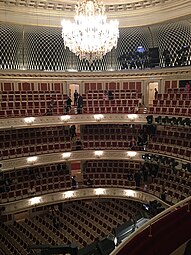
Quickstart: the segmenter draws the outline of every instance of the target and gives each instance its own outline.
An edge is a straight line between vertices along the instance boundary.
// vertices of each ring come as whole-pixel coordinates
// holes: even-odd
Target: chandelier
[[[62,37],[64,41],[64,46],[69,48],[69,50],[76,54],[81,60],[83,59],[91,63],[95,60],[102,59],[104,55],[112,50],[112,48],[117,48],[117,42],[119,35],[118,24],[118,20],[111,20],[107,23],[107,17],[105,14],[105,8],[103,3],[98,3],[97,0],[83,0],[82,2],[77,4],[75,8],[76,13],[73,23],[67,20],[62,20]]]

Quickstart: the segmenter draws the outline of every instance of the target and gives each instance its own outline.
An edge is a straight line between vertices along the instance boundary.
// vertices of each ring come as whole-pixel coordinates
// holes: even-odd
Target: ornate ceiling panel
[[[110,0],[106,0],[102,2],[104,2],[106,6],[107,15],[110,17],[117,17],[120,23],[120,27],[127,27],[149,25],[174,19],[186,17],[190,15],[191,11],[191,0],[122,0],[118,1]],[[74,15],[75,5],[77,1],[73,0],[68,1],[64,0],[63,1],[55,0],[40,0],[0,0],[0,21],[7,21],[22,24],[54,26],[60,26],[60,22],[62,18],[72,18]]]

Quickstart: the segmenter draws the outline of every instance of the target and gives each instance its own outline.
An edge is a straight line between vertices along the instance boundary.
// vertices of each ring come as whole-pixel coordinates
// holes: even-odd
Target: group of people
[[[77,113],[80,114],[82,113],[83,107],[83,97],[76,91],[78,90],[75,90],[74,95],[74,107],[78,108],[77,109]],[[56,102],[51,96],[50,100],[47,105],[47,109],[45,115],[48,116],[54,115],[53,114],[53,110],[56,104]],[[65,100],[64,107],[65,113],[70,113],[70,112],[72,108],[72,99],[68,95],[66,102]]]
[[[74,95],[74,105],[77,109],[77,113],[80,114],[82,113],[83,107],[83,97],[76,91],[78,90],[75,90]],[[68,95],[68,97],[65,103],[65,109],[66,113],[70,113],[72,106],[72,100]]]

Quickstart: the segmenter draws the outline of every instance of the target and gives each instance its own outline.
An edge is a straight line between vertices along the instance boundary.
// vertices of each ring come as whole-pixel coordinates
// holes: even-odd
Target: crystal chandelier
[[[103,3],[98,3],[97,0],[83,0],[82,2],[77,4],[75,8],[76,13],[73,23],[67,20],[62,20],[62,37],[64,41],[65,48],[67,47],[81,59],[85,59],[91,63],[95,60],[101,59],[104,55],[112,50],[112,48],[117,48],[117,42],[119,35],[118,24],[118,20],[111,20],[107,23],[107,17],[105,14],[105,8]]]

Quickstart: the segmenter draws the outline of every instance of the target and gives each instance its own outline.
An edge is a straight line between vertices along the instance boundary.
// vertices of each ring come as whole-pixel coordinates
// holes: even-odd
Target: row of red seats
[[[92,136],[99,135],[111,135],[120,136],[116,138],[118,139],[123,139],[122,135],[127,135],[131,134],[131,135],[139,133],[142,127],[141,125],[137,124],[132,127],[132,126],[116,124],[100,124],[98,125],[87,125],[83,126],[82,135],[84,136],[89,135],[87,136],[94,135]]]
[[[7,148],[2,151],[1,150],[0,158],[2,159],[6,159],[19,157],[24,156],[29,156],[43,154],[57,152],[63,151],[67,151],[71,150],[71,143],[69,142],[60,142],[56,143],[39,145],[38,144],[24,147],[14,148]]]
[[[12,143],[17,142],[21,139],[23,145],[34,144],[29,141],[33,139],[34,139],[38,140],[35,142],[40,143],[45,143],[61,141],[66,140],[66,141],[70,141],[70,134],[69,129],[68,127],[58,126],[54,126],[52,127],[46,127],[40,128],[42,127],[37,128],[27,129],[28,128],[21,129],[1,130],[0,133],[0,141],[4,143],[5,143],[9,142],[8,147],[12,147]],[[50,141],[47,140],[51,139],[50,140]]]
[[[169,138],[175,138],[173,137],[184,139],[191,139],[191,128],[187,127],[176,127],[170,126],[166,126],[162,129],[157,129],[157,131],[156,135],[159,136],[165,137],[165,136]]]
[[[157,96],[157,100],[190,100],[191,98],[191,92],[190,94],[185,92],[183,93],[179,93],[175,94],[175,93],[170,94],[166,94],[166,93],[164,94],[160,94],[160,92]]]
[[[156,136],[152,138],[152,142],[157,143],[167,144],[171,144],[176,146],[177,144],[177,146],[190,148],[191,146],[191,141],[186,139],[184,140],[183,141],[180,137],[179,139],[175,137],[173,138],[171,138],[165,137]]]
[[[191,106],[191,100],[153,100],[153,106],[156,107],[158,106],[163,107],[181,107],[186,108]]]
[[[46,102],[47,101],[42,101],[38,100],[34,101],[22,101],[18,100],[20,101],[9,101],[1,102],[0,105],[0,110],[4,110],[19,109],[21,110],[26,109],[35,109],[46,108],[46,109],[50,107],[50,101]],[[54,108],[56,108],[64,106],[64,100],[57,100],[54,105]]]
[[[113,99],[142,99],[142,93],[130,92],[129,91],[125,92],[119,91],[121,92],[115,92],[115,91],[111,94],[113,94]],[[97,100],[105,99],[105,95],[104,92],[102,93],[91,93],[83,94],[83,97],[87,99],[99,99]]]
[[[184,88],[168,88],[168,93],[171,94],[184,93],[186,89]]]
[[[148,113],[153,114],[170,115],[176,115],[191,116],[191,108],[187,108],[167,107],[150,107],[149,106],[147,114]]]
[[[105,107],[112,106],[110,107],[116,106],[120,107],[121,106],[138,106],[139,104],[139,100],[137,99],[132,99],[134,100],[129,99],[125,100],[127,99],[115,99],[113,100],[87,100],[83,102],[85,102],[84,106],[89,107]]]
[[[0,198],[2,202],[2,203],[11,202],[13,201],[31,197],[32,196],[38,196],[44,194],[61,191],[70,189],[71,187],[70,175],[66,176],[63,176],[57,179],[53,179],[49,178],[49,183],[45,181],[36,181],[34,186],[33,187],[34,181],[29,181],[22,184],[24,185],[12,185],[12,187],[10,187],[10,191],[8,191],[0,193]],[[31,188],[35,191],[31,193],[30,191]],[[45,184],[41,184],[41,182],[46,182]],[[17,188],[20,186],[20,189]]]
[[[134,150],[140,150],[143,148],[135,145],[132,146],[132,144],[130,140],[128,141],[119,141],[113,140],[115,141],[110,140],[112,141],[84,141],[83,144],[83,148],[86,149],[112,149],[114,150],[119,149],[123,150],[125,149],[129,149],[133,147]]]
[[[55,108],[51,111],[51,114],[49,114],[49,111],[45,108],[27,109],[18,109],[4,110],[0,110],[0,118],[5,118],[10,117],[8,118],[19,117],[24,117],[39,116],[56,115],[61,115],[65,114],[65,110],[64,105],[63,107]]]
[[[110,170],[112,170],[117,173],[117,172],[121,172],[121,173],[125,171],[125,173],[127,169],[132,169],[139,170],[141,165],[141,163],[133,161],[126,161],[120,160],[122,161],[112,160],[103,160],[101,161],[95,160],[91,161],[88,161],[84,164],[86,165],[86,169],[90,169],[90,171],[93,167],[96,171],[97,172],[102,172],[101,167],[106,168]]]
[[[148,151],[152,151],[158,153],[165,153],[165,154],[174,156],[179,158],[183,158],[187,160],[190,160],[191,158],[191,148],[184,148],[176,146],[175,146],[168,144],[155,144],[150,142],[148,145],[147,149]]]
[[[33,94],[61,94],[61,92],[60,91],[48,90],[10,90],[8,91],[4,90],[0,92],[0,95],[9,95],[24,94],[30,95]]]
[[[4,94],[0,96],[1,100],[1,102],[9,102],[16,103],[20,101],[23,102],[35,102],[39,100],[39,101],[48,102],[52,99],[56,101],[61,100],[63,100],[62,101],[67,99],[67,95],[65,94],[43,94],[45,93],[41,94],[37,93],[37,94],[32,93],[28,94],[24,94],[20,93],[21,94]]]
[[[138,113],[139,109],[138,111],[137,107],[128,106],[124,107],[122,106],[116,107],[118,106],[115,106],[111,107],[83,107],[83,113],[96,114],[102,114],[109,113],[107,114],[115,113],[119,113],[123,114],[124,113],[128,114],[133,113]]]

